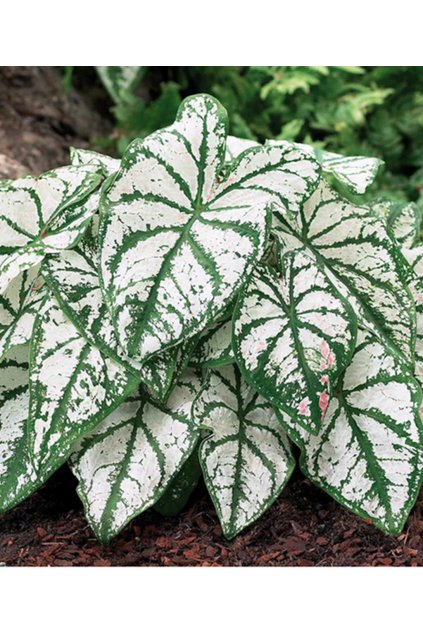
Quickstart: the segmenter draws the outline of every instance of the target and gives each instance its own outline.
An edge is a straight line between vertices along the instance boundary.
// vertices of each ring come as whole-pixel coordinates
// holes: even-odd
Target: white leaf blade
[[[137,377],[127,372],[121,365],[106,357],[96,348],[88,343],[67,318],[55,300],[49,296],[35,322],[31,350],[30,375],[30,402],[28,423],[31,453],[36,471],[57,467],[67,459],[72,445],[77,439],[92,429],[135,389],[139,381]]]
[[[79,240],[98,204],[98,198],[89,197],[103,178],[94,165],[86,165],[81,167],[69,166],[42,174],[39,178],[27,177],[13,181],[6,181],[0,185],[0,293],[4,293],[7,287],[21,272],[40,263],[43,259],[46,252],[73,246]]]
[[[423,431],[418,412],[421,399],[421,390],[398,359],[372,334],[361,332],[353,361],[347,370],[339,390],[340,398],[334,398],[330,405],[321,430],[316,437],[294,426],[285,414],[281,414],[283,423],[288,432],[302,449],[301,467],[311,480],[342,504],[358,515],[369,519],[384,532],[396,534],[401,531],[420,489],[422,477],[422,448]]]
[[[27,177],[11,181],[4,181],[0,186],[0,232],[1,238],[0,249],[16,249],[34,242],[41,236],[47,224],[61,212],[72,205],[77,203],[89,194],[98,186],[100,179],[94,166],[87,165],[79,167],[71,166],[62,168],[43,174],[39,177]]]
[[[286,411],[301,425],[313,433],[318,430],[325,415],[332,393],[332,388],[341,373],[351,360],[356,338],[356,320],[351,308],[327,277],[315,258],[301,250],[286,253],[282,260],[282,273],[279,277],[272,269],[261,265],[256,268],[239,299],[234,315],[234,349],[237,362],[247,381],[275,407]]]
[[[268,214],[266,205],[239,204],[222,209],[213,204],[214,188],[222,165],[226,130],[226,116],[218,102],[202,95],[187,100],[182,104],[175,124],[150,136],[141,143],[132,144],[125,155],[121,169],[104,197],[101,212],[100,240],[102,245],[100,270],[104,289],[120,343],[127,353],[141,361],[199,332],[219,314],[232,299],[257,258],[261,256],[267,235]]]
[[[140,394],[135,394],[110,415],[91,435],[83,439],[75,449],[71,459],[72,470],[79,480],[78,492],[83,502],[89,523],[101,541],[107,543],[134,517],[154,504],[160,497],[190,454],[198,441],[199,431],[194,428],[190,419],[191,403],[199,386],[198,379],[191,373],[187,373],[173,391],[166,407],[160,407],[148,401]]]
[[[0,363],[0,512],[4,512],[17,504],[38,488],[47,478],[50,473],[37,474],[33,468],[28,449],[27,421],[29,400],[28,379],[28,348],[23,346],[14,348]]]
[[[223,531],[227,538],[232,538],[264,513],[281,492],[293,469],[294,463],[287,439],[279,424],[274,410],[245,383],[234,366],[226,366],[211,372],[193,407],[193,415],[197,425],[210,429],[212,433],[202,443],[200,449],[200,460],[206,484],[220,519]]]
[[[364,194],[374,181],[381,167],[385,163],[380,159],[371,157],[359,156],[348,157],[325,151],[318,153],[324,172],[328,173],[334,176],[338,182],[344,185],[355,194]]]
[[[248,203],[253,204],[268,202],[274,203],[285,210],[285,212],[293,215],[297,214],[302,204],[312,193],[317,186],[320,175],[320,169],[311,149],[303,145],[281,141],[271,141],[262,146],[252,147],[248,150],[241,153],[231,166],[231,170],[227,178],[215,188],[214,194],[213,207],[223,207]]]
[[[303,207],[297,224],[279,215],[278,221],[286,227],[287,235],[291,233],[293,239],[315,254],[325,267],[333,282],[350,302],[362,323],[384,337],[409,364],[413,365],[415,338],[415,311],[411,295],[406,286],[407,269],[402,256],[382,221],[371,209],[358,206],[344,199],[322,181],[319,187]],[[284,240],[282,233],[278,230],[279,239]]]

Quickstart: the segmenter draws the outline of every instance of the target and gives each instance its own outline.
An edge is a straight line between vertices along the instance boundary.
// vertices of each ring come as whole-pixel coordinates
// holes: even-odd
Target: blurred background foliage
[[[120,155],[132,138],[145,136],[156,129],[171,124],[181,101],[187,95],[203,92],[216,96],[229,111],[230,134],[263,142],[267,139],[282,139],[306,143],[347,155],[377,156],[385,161],[386,167],[379,177],[378,187],[385,189],[390,198],[417,201],[423,208],[423,67],[274,66],[270,67],[251,66],[247,67],[96,67],[98,74],[93,76],[101,89],[107,108],[114,119],[114,132],[109,138],[92,140],[110,153]],[[78,79],[79,67],[65,69],[64,81],[67,88]],[[129,80],[120,87],[113,83],[122,68],[127,70]]]

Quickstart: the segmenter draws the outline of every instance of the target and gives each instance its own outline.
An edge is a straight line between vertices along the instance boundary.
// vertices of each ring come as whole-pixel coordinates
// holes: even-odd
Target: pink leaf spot
[[[330,350],[328,345],[326,341],[323,340],[321,343],[321,352],[324,358],[327,359],[330,353]]]

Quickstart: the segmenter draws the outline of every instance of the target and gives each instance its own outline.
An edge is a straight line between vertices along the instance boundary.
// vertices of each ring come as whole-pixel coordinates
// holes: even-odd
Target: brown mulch
[[[364,566],[423,566],[423,494],[419,499],[403,533],[398,536],[387,536],[371,525],[351,514],[297,473],[282,495],[273,506],[258,522],[230,542],[224,538],[214,509],[201,485],[184,511],[176,518],[164,518],[152,509],[137,518],[106,548],[99,544],[87,524],[75,491],[75,480],[65,466],[38,492],[15,509],[0,517],[0,561],[9,566]]]

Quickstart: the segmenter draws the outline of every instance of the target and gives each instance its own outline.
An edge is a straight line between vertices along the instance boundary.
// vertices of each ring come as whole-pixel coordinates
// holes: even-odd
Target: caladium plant
[[[0,507],[3,512],[27,497],[67,460],[75,475],[88,522],[100,540],[106,544],[134,517],[151,506],[168,515],[180,511],[202,475],[228,539],[233,537],[259,517],[282,492],[294,468],[297,444],[303,474],[342,504],[390,534],[401,531],[421,486],[423,475],[423,427],[420,414],[423,376],[423,246],[419,244],[420,216],[417,206],[389,201],[378,195],[376,179],[381,165],[378,158],[334,156],[306,145],[270,140],[263,145],[227,136],[226,110],[212,96],[196,95],[182,102],[175,123],[129,145],[121,160],[85,150],[71,149],[71,165],[38,177],[0,183]]]

